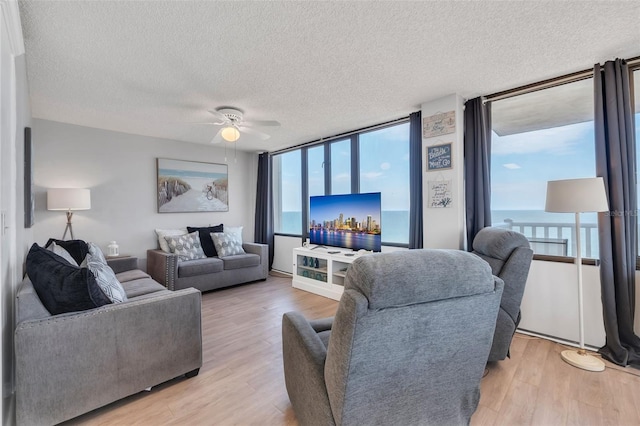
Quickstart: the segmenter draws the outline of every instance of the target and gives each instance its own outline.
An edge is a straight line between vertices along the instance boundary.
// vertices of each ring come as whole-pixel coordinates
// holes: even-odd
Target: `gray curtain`
[[[269,270],[271,270],[274,256],[274,230],[272,203],[272,177],[271,156],[267,152],[259,154],[258,165],[256,195],[255,225],[254,230],[254,237],[256,242],[269,245]]]
[[[483,228],[491,225],[490,180],[491,132],[491,115],[490,103],[484,104],[481,97],[469,100],[465,103],[464,120],[464,156],[465,190],[466,224],[467,250],[471,251],[473,240],[478,232]]]
[[[409,240],[409,249],[419,249],[423,248],[423,202],[422,171],[422,137],[421,112],[420,111],[410,114],[410,197]]]
[[[595,133],[596,155],[596,175],[603,177],[608,197],[610,212],[598,214],[600,261],[600,272],[606,343],[599,351],[606,359],[623,366],[630,365],[640,369],[640,338],[636,336],[633,329],[635,306],[635,269],[637,253],[637,223],[636,174],[634,128],[628,66],[622,59],[604,63],[604,71],[598,63],[594,67]]]

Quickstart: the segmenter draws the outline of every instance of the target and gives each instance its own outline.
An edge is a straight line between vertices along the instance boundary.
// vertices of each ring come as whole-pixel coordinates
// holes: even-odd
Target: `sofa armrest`
[[[163,285],[170,290],[175,290],[175,284],[177,276],[177,270],[178,256],[174,254],[166,253],[161,250],[155,249],[147,251],[147,273],[155,280]]]
[[[255,243],[251,243],[245,242],[243,244],[243,248],[246,253],[256,254],[260,256],[260,264],[262,268],[262,276],[265,280],[267,278],[269,271],[269,247],[267,244]]]
[[[324,377],[324,369],[327,351],[320,338],[307,320],[299,313],[293,312],[283,314],[282,325],[282,336],[284,371],[286,388],[297,418],[300,424],[333,424],[333,416],[331,410]]]
[[[115,274],[131,270],[138,269],[138,257],[124,257],[122,258],[115,258],[111,259],[107,258],[107,263],[109,267],[113,270]]]
[[[116,304],[112,304],[86,311],[53,316],[48,318],[23,321],[17,325],[15,333],[16,373],[16,404],[17,424],[56,424],[145,389],[200,368],[202,363],[201,294],[195,288],[172,292],[161,292],[157,296]]]

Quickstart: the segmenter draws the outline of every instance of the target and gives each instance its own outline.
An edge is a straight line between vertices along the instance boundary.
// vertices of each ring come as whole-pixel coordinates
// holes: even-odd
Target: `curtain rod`
[[[335,135],[330,137],[322,138],[312,141],[270,152],[270,155],[280,154],[302,148],[321,144],[333,140],[345,138],[354,134],[367,132],[390,126],[396,124],[409,121],[409,117],[407,116],[371,126],[351,131]]]
[[[592,68],[553,78],[507,90],[488,95],[483,98],[484,103],[492,101],[496,101],[528,93],[546,89],[557,86],[590,78],[593,76],[593,68]],[[627,64],[631,69],[640,67],[640,56],[626,59]]]

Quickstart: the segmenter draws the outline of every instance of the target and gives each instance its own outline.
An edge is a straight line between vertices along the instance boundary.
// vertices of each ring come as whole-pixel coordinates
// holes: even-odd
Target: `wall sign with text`
[[[446,144],[436,145],[427,147],[427,171],[446,169],[452,169],[452,143],[448,143]]]
[[[444,113],[440,113],[427,117],[423,117],[423,138],[427,138],[439,136],[452,133],[455,131],[456,118],[455,117],[455,111],[451,111]]]
[[[441,180],[439,181],[428,181],[428,193],[429,195],[428,208],[451,208],[453,199],[452,199],[451,180]]]

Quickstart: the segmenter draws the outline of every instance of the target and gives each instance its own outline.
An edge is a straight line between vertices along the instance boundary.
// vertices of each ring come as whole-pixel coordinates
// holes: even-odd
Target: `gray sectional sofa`
[[[202,364],[201,293],[195,289],[169,291],[137,268],[137,258],[125,258],[107,261],[125,290],[128,301],[83,311],[51,315],[41,302],[29,278],[24,279],[17,292],[17,324],[15,334],[16,372],[16,420],[18,425],[47,425],[59,423],[182,375],[195,376]]]
[[[190,260],[179,262],[178,255],[165,252],[159,249],[147,251],[147,271],[151,277],[171,290],[176,290],[193,287],[203,291],[207,291],[243,283],[266,279],[268,275],[268,244],[246,243],[241,244],[246,254],[218,257],[209,257],[202,259]]]

